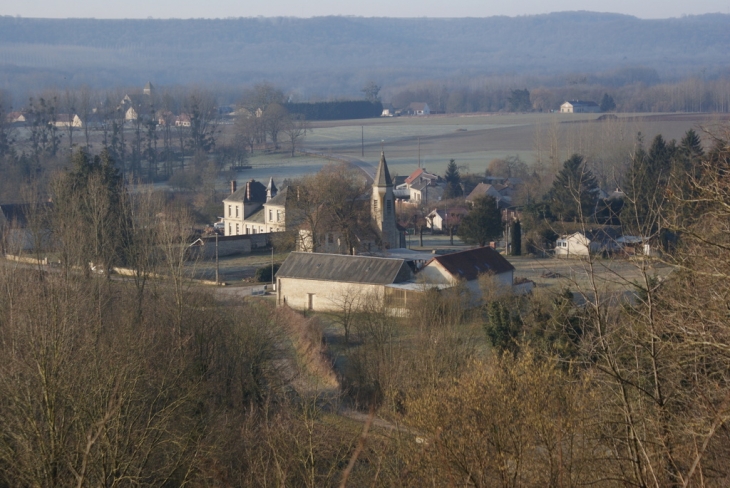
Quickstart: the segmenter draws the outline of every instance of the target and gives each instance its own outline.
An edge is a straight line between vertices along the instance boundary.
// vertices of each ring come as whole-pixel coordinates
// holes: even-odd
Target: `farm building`
[[[399,292],[390,285],[412,283],[413,272],[405,259],[316,253],[291,252],[276,274],[277,306],[287,305],[295,309],[317,311],[333,311],[340,310],[345,300],[362,299],[380,299],[392,304],[396,308],[405,308],[406,294]],[[393,297],[400,299],[400,303],[394,303]]]
[[[560,113],[598,113],[601,111],[599,106],[596,102],[590,101],[572,100],[574,101],[567,101],[560,106]]]

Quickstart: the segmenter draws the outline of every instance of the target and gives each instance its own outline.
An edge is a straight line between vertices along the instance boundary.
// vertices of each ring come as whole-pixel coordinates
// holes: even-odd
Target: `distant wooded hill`
[[[59,20],[0,17],[0,87],[16,93],[86,84],[96,88],[116,86],[139,86],[150,80],[159,85],[200,83],[216,86],[234,86],[268,80],[299,93],[302,97],[360,96],[359,90],[369,79],[387,87],[425,79],[453,79],[495,75],[520,76],[543,76],[573,73],[602,73],[601,83],[619,85],[638,81],[651,84],[666,79],[695,75],[708,79],[728,73],[730,62],[730,15],[706,15],[660,20],[643,20],[624,15],[583,12],[569,12],[534,16],[451,19],[410,19],[345,17],[295,18],[248,18],[217,20],[113,20],[71,19]]]

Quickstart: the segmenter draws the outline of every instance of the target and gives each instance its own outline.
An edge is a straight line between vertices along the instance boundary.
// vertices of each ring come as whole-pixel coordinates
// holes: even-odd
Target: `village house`
[[[237,190],[237,181],[231,181],[231,194],[223,200],[223,228],[225,236],[269,233],[274,232],[283,232],[286,228],[286,200],[288,193],[287,187],[280,193],[271,178],[267,187],[253,179],[245,183],[243,187]]]
[[[75,114],[73,116],[69,114],[58,114],[54,123],[55,127],[62,128],[66,128],[70,127],[81,128],[83,127],[83,122],[79,116]]]
[[[425,265],[418,275],[420,280],[430,284],[441,284],[455,286],[460,283],[464,283],[470,294],[470,304],[475,305],[481,302],[482,290],[478,279],[484,275],[492,276],[494,284],[505,289],[512,291],[514,276],[514,267],[507,259],[494,249],[490,247],[480,247],[468,250],[435,257]]]
[[[4,254],[16,254],[34,250],[37,244],[44,246],[49,244],[51,234],[49,229],[44,226],[33,230],[31,225],[32,215],[46,215],[52,208],[52,203],[41,203],[36,205],[26,204],[0,204],[0,245]]]
[[[618,241],[620,236],[620,232],[611,228],[605,228],[577,232],[568,235],[564,235],[556,240],[555,255],[559,257],[585,257],[592,254],[609,253],[615,252],[621,250],[621,245]]]
[[[461,207],[454,207],[446,209],[435,209],[426,216],[426,226],[434,231],[442,232],[450,226],[457,227],[463,217],[468,213],[468,209]]]
[[[567,101],[560,106],[560,113],[598,113],[601,111],[599,106],[596,102],[590,101],[572,100],[574,101]]]
[[[476,199],[485,196],[491,196],[497,201],[497,205],[501,208],[506,208],[510,206],[512,202],[512,195],[515,189],[509,185],[499,184],[492,184],[483,182],[478,184],[466,198],[466,202],[469,204],[473,204]]]
[[[26,123],[26,119],[25,114],[19,111],[15,111],[7,114],[6,121],[11,124],[22,125]]]
[[[126,94],[120,103],[119,109],[124,112],[125,120],[129,122],[138,120],[139,118],[148,119],[154,116],[152,109],[154,100],[154,88],[149,81],[144,87],[142,93]]]
[[[413,115],[419,116],[426,115],[431,115],[431,110],[427,103],[423,102],[411,102],[408,108],[408,112]]]

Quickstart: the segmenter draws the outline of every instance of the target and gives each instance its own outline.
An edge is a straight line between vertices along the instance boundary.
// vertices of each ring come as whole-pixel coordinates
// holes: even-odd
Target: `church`
[[[377,253],[381,251],[406,247],[405,231],[397,225],[395,209],[394,185],[383,152],[372,185],[371,193],[362,197],[363,210],[367,209],[368,201],[370,209],[370,225],[362,226],[356,236],[357,243],[351,250],[337,231],[327,230],[316,239],[312,239],[311,230],[298,225],[295,209],[298,191],[285,187],[279,192],[271,178],[267,187],[254,180],[247,181],[239,190],[235,181],[231,182],[231,193],[223,202],[224,216],[222,220],[224,235],[229,236],[278,232],[296,230],[296,250],[302,252],[319,252],[337,254]]]
[[[371,204],[371,215],[372,221],[379,238],[379,247],[382,249],[405,248],[405,235],[403,230],[399,228],[396,221],[395,208],[395,202],[393,190],[394,186],[388,168],[384,153],[381,153],[381,157],[372,187]]]

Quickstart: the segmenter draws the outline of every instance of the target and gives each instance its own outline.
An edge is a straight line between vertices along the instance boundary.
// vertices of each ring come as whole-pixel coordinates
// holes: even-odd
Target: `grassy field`
[[[465,173],[483,174],[490,160],[518,154],[528,165],[534,163],[539,156],[544,159],[548,148],[555,146],[562,161],[575,151],[598,160],[625,158],[633,148],[638,132],[642,133],[647,145],[656,134],[661,134],[667,139],[680,139],[687,130],[717,127],[720,123],[727,122],[727,118],[709,114],[617,114],[616,118],[605,122],[595,121],[602,114],[572,114],[533,113],[519,114],[440,115],[424,117],[398,117],[312,123],[312,130],[305,138],[302,147],[312,151],[345,155],[377,164],[382,146],[385,150],[391,172],[400,175],[407,175],[417,168],[420,160],[422,166],[439,174],[444,172],[449,159],[455,159]],[[316,172],[329,162],[325,159],[299,155],[292,158],[286,151],[273,154],[255,153],[249,160],[252,169],[238,172],[236,178],[240,181],[253,178],[262,182],[273,176],[276,182]],[[226,176],[219,183],[221,187],[225,185]]]

